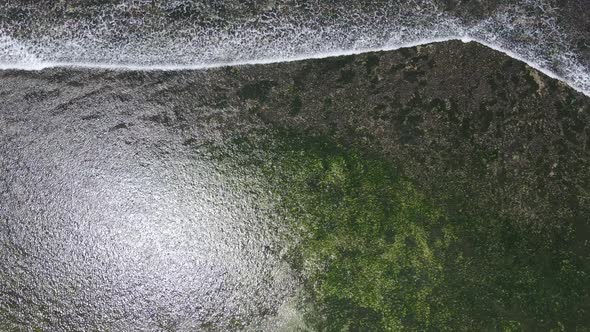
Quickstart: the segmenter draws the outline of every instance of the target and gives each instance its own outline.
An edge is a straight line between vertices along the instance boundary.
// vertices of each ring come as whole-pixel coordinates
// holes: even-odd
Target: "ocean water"
[[[233,1],[143,0],[39,1],[11,0],[0,3],[0,330],[87,331],[173,331],[294,330],[305,325],[298,297],[302,290],[302,275],[284,259],[295,240],[276,208],[281,203],[257,168],[228,167],[211,156],[210,150],[220,149],[229,160],[243,158],[225,145],[236,133],[273,127],[247,113],[259,91],[252,89],[250,98],[241,98],[242,87],[253,77],[264,81],[264,69],[253,68],[234,81],[238,68],[199,70],[230,65],[263,64],[394,49],[450,40],[474,41],[504,52],[590,96],[590,67],[584,39],[587,34],[565,6],[549,1],[501,1],[459,11],[440,1],[423,0],[405,1]],[[292,78],[271,76],[276,82]]]
[[[590,94],[590,61],[588,57],[587,24],[582,14],[589,6],[580,3],[537,0],[491,1],[472,5],[465,10],[457,10],[452,1],[433,0],[348,2],[328,1],[261,0],[253,2],[176,0],[172,1],[145,0],[123,1],[96,1],[87,2],[45,1],[11,1],[0,3],[0,68],[33,70],[59,66],[164,70],[195,69],[236,64],[277,62],[364,52],[371,50],[389,50],[403,47],[453,39],[479,42],[517,58],[553,77],[561,79],[579,91]]]
[[[125,73],[114,75],[66,69],[44,75],[7,75],[1,77],[3,98],[0,102],[0,331],[28,330],[59,331],[228,331],[286,323],[288,318],[275,319],[276,312],[289,313],[289,301],[300,285],[298,277],[282,257],[291,241],[274,209],[274,200],[256,172],[246,169],[228,171],[225,166],[209,157],[206,146],[223,143],[221,137],[233,131],[226,127],[235,118],[236,110],[194,106],[212,92],[184,90],[183,81],[197,80],[202,87],[210,86],[207,75],[152,75],[144,77]]]

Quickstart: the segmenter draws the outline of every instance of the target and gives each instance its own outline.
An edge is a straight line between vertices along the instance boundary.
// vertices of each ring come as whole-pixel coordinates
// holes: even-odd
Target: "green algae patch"
[[[231,161],[237,167],[255,168],[277,198],[277,209],[299,239],[285,258],[302,276],[306,293],[305,319],[313,331],[472,331],[583,330],[588,327],[590,271],[589,253],[572,246],[573,228],[563,228],[550,232],[533,231],[522,223],[501,219],[496,211],[476,211],[464,209],[466,202],[455,202],[452,207],[439,205],[422,192],[393,165],[379,156],[368,154],[324,137],[310,137],[299,133],[279,131],[269,135],[255,135],[237,140],[233,144]],[[223,160],[231,159],[220,155]]]

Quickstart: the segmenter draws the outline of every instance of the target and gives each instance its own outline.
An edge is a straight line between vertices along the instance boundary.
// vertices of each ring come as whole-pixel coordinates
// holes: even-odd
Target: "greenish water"
[[[300,306],[308,329],[324,331],[526,331],[587,331],[590,326],[590,299],[587,286],[590,282],[590,263],[588,252],[577,244],[578,232],[573,225],[542,230],[520,220],[505,220],[497,210],[473,210],[466,195],[458,202],[461,192],[429,193],[422,191],[394,165],[380,157],[351,148],[325,137],[311,137],[303,133],[277,131],[270,134],[257,134],[234,139],[231,149],[215,149],[214,158],[232,167],[252,169],[259,173],[269,189],[269,194],[277,197],[277,208],[297,239],[285,259],[301,274],[305,291]],[[445,195],[453,198],[452,206],[443,204]]]

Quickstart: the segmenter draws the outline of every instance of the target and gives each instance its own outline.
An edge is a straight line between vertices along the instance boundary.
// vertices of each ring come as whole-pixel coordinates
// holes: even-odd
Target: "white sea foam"
[[[262,64],[346,55],[375,51],[384,51],[451,40],[473,41],[507,54],[554,78],[564,81],[577,90],[590,96],[590,61],[575,52],[570,32],[557,25],[556,10],[545,0],[520,0],[511,5],[498,8],[492,16],[478,21],[470,21],[448,15],[431,0],[398,1],[392,0],[385,5],[362,7],[351,3],[336,7],[314,3],[307,7],[296,5],[288,11],[261,11],[250,17],[239,17],[229,13],[221,22],[204,25],[185,19],[169,20],[153,15],[148,7],[140,2],[124,1],[113,7],[104,6],[93,9],[94,15],[71,18],[68,14],[43,19],[39,22],[18,21],[0,25],[0,69],[39,70],[52,67],[74,67],[131,70],[192,70],[235,65]],[[176,0],[161,6],[160,10],[170,10],[182,5],[199,3],[201,7],[208,5],[194,0]],[[10,9],[8,5],[0,5],[0,14]],[[33,6],[28,9],[32,15],[40,9]],[[290,0],[276,0],[275,7]],[[141,11],[144,15],[128,15]]]

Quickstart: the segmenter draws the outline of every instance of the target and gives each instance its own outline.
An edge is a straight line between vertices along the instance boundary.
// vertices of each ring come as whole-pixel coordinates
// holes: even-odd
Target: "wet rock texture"
[[[255,129],[288,128],[303,131],[309,136],[322,135],[391,161],[420,189],[446,205],[464,209],[494,208],[507,218],[545,231],[568,226],[576,231],[580,253],[587,253],[590,215],[590,158],[588,151],[590,128],[590,99],[512,59],[475,43],[446,42],[392,52],[259,66],[232,67],[192,72],[117,72],[56,69],[39,72],[0,72],[0,221],[3,258],[0,262],[0,316],[7,329],[20,329],[33,321],[52,330],[101,329],[188,330],[196,328],[215,330],[242,329],[275,314],[295,283],[280,261],[279,226],[267,227],[260,215],[273,215],[259,198],[263,189],[239,183],[248,173],[235,180],[220,178],[208,162],[202,144],[219,143]],[[153,228],[161,234],[140,233]]]

